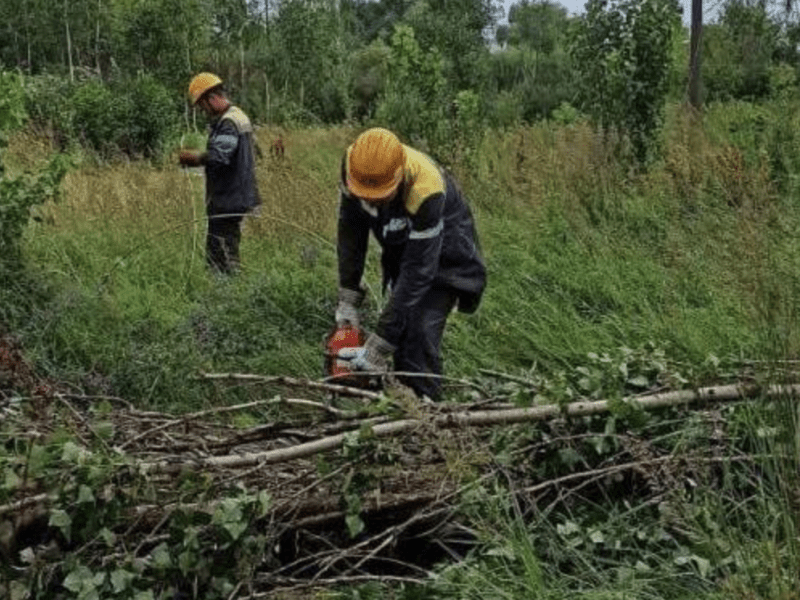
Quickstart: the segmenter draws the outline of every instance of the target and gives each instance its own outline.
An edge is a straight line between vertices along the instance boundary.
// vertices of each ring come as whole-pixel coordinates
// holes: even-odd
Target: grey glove
[[[335,319],[337,326],[341,326],[347,323],[355,327],[360,327],[360,321],[358,308],[363,300],[365,293],[361,290],[352,290],[344,288],[340,288],[338,294],[338,304],[335,313]]]
[[[373,372],[387,372],[389,369],[389,360],[396,347],[372,332],[367,339],[364,346],[351,349],[345,349],[340,353],[340,357],[345,358],[341,353],[348,351],[350,363],[349,364],[352,371]]]

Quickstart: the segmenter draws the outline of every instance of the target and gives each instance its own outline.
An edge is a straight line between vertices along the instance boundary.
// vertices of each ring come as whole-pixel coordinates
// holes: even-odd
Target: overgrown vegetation
[[[685,36],[673,1],[591,3],[586,15],[572,18],[555,4],[516,3],[491,52],[486,42],[497,15],[491,2],[234,3],[212,0],[127,2],[70,0],[58,11],[38,0],[0,6],[2,70],[0,227],[0,594],[16,600],[309,597],[424,599],[612,598],[798,600],[800,491],[797,382],[800,238],[796,25],[759,2],[731,0],[704,35],[706,107],[701,121],[683,111]],[[454,169],[472,203],[489,272],[489,288],[478,314],[450,318],[443,346],[446,403],[422,407],[398,390],[340,395],[322,383],[322,338],[330,330],[336,300],[335,197],[341,152],[368,124],[389,126]],[[201,127],[182,99],[189,76],[204,67],[218,72],[256,122],[262,150],[281,138],[286,155],[262,154],[257,174],[265,205],[245,223],[241,274],[217,279],[204,269],[203,178],[173,166],[176,145],[202,146]],[[368,262],[365,325],[373,327],[383,302],[375,253]],[[455,422],[515,414],[507,424],[479,429]],[[316,442],[327,448],[288,461],[281,454]],[[523,422],[515,412],[546,409],[548,420]],[[663,402],[671,391],[693,400]]]
[[[68,396],[96,434],[78,435],[69,421],[34,446],[6,429],[4,503],[13,502],[25,481],[54,480],[48,473],[66,472],[47,530],[68,552],[45,579],[8,584],[23,599],[23,589],[74,597],[156,597],[177,592],[213,598],[231,595],[241,577],[293,585],[294,578],[270,580],[262,571],[273,560],[257,524],[273,507],[251,486],[229,488],[219,512],[175,513],[160,529],[164,542],[139,547],[145,570],[133,554],[105,567],[90,558],[102,542],[116,548],[120,514],[145,501],[153,483],[119,481],[127,457],[108,450],[124,442],[127,425],[110,427],[119,397],[143,410],[180,413],[286,396],[279,385],[216,385],[197,378],[206,371],[319,378],[322,366],[321,339],[327,332],[335,302],[334,203],[331,199],[340,152],[356,131],[343,129],[284,131],[285,159],[264,157],[258,165],[259,184],[267,191],[261,216],[246,223],[242,275],[230,281],[210,279],[203,267],[201,181],[193,174],[143,164],[85,165],[64,179],[61,202],[40,207],[24,238],[25,257],[37,280],[49,281],[50,295],[10,314],[12,328],[35,365],[39,380]],[[586,125],[530,127],[484,137],[471,169],[460,172],[476,213],[492,283],[478,315],[452,318],[445,340],[448,399],[467,403],[477,395],[458,381],[470,380],[485,390],[476,396],[524,405],[597,399],[617,400],[643,392],[751,379],[764,383],[792,378],[789,360],[796,356],[797,269],[794,204],[773,183],[770,164],[793,170],[787,145],[774,143],[779,129],[786,130],[782,103],[753,112],[723,105],[707,112],[708,135],[697,162],[688,160],[685,123],[677,106],[669,110],[664,163],[633,180],[614,162],[612,148]],[[439,567],[436,582],[396,583],[393,592],[375,583],[340,593],[348,597],[380,596],[446,598],[637,594],[646,597],[776,597],[791,598],[797,582],[793,536],[797,416],[792,402],[763,400],[692,414],[672,410],[647,416],[618,409],[611,415],[546,426],[510,426],[468,442],[431,442],[445,478],[462,490],[457,522],[471,531],[467,559]],[[350,534],[378,535],[359,520],[371,490],[387,485],[389,472],[371,460],[395,462],[408,450],[365,440],[358,468],[329,492],[345,503]],[[278,419],[302,425],[295,413],[271,409],[236,418],[231,424],[247,428]],[[6,410],[39,398],[61,414],[59,395],[20,386]],[[377,264],[368,266],[368,325],[381,305]],[[558,500],[559,479],[573,474],[587,483]],[[19,471],[34,452],[49,456],[36,476]],[[766,580],[754,566],[768,560],[780,575]],[[186,481],[183,503],[209,488]],[[132,490],[114,499],[99,496],[109,485]],[[517,491],[547,483],[529,504]],[[16,135],[10,152],[31,146],[25,133]],[[397,409],[380,402],[372,414],[392,416]],[[641,463],[643,471],[621,471],[617,482],[614,468]],[[341,466],[319,463],[319,477]],[[277,133],[265,129],[259,133],[264,145]],[[91,409],[90,397],[113,397]],[[72,546],[58,541],[68,527]],[[494,477],[475,480],[489,465]]]
[[[4,96],[0,101],[0,247],[2,251],[0,258],[0,277],[4,282],[9,281],[12,277],[21,275],[22,262],[21,245],[23,232],[29,220],[31,211],[33,207],[54,199],[58,196],[58,187],[67,169],[67,160],[61,156],[57,156],[50,161],[46,168],[37,173],[26,172],[16,177],[6,175],[3,160],[7,145],[7,134],[23,126],[27,116],[24,109],[22,82],[21,78],[13,73],[0,72],[0,85],[4,90]]]
[[[85,144],[106,157],[116,154],[160,157],[174,140],[175,127],[188,121],[182,110],[188,80],[198,71],[208,69],[220,74],[236,99],[255,120],[289,126],[377,122],[391,126],[451,164],[460,161],[459,147],[474,151],[476,140],[466,135],[484,123],[494,128],[531,124],[543,119],[562,119],[579,109],[605,127],[613,128],[632,144],[633,153],[640,164],[658,155],[662,98],[682,99],[686,86],[688,31],[681,24],[679,3],[665,1],[589,3],[585,15],[571,16],[557,4],[524,0],[512,5],[507,23],[500,23],[501,11],[492,0],[343,2],[231,2],[216,0],[125,2],[118,0],[69,0],[59,12],[39,0],[9,0],[0,10],[0,64],[26,75],[27,107],[32,119],[61,145]],[[705,24],[703,76],[706,101],[773,99],[797,87],[796,15],[779,11],[771,3],[729,0],[715,23]],[[472,99],[475,117],[465,130],[463,112],[465,93]]]

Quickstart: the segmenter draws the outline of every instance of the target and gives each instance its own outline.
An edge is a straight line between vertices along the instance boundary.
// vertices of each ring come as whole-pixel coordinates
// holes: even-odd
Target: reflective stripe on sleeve
[[[445,224],[441,218],[437,225],[428,229],[420,231],[414,231],[412,230],[409,234],[409,239],[416,240],[429,239],[435,237],[441,233]]]
[[[238,142],[238,138],[233,135],[227,135],[224,134],[216,136],[211,144],[222,153],[229,153],[236,149]]]

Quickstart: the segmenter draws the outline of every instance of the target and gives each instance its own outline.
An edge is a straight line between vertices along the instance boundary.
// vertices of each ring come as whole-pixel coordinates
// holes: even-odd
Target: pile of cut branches
[[[0,582],[12,598],[62,597],[155,598],[166,592],[194,597],[266,598],[280,590],[347,584],[372,579],[425,582],[437,560],[462,557],[481,537],[458,508],[464,492],[499,479],[532,510],[547,512],[587,489],[624,477],[638,482],[656,500],[682,484],[673,480],[706,471],[712,464],[749,458],[721,452],[717,443],[675,455],[634,434],[618,433],[613,451],[568,469],[543,471],[532,466],[554,449],[604,436],[573,425],[614,412],[693,409],[707,415],[711,432],[718,428],[715,406],[748,398],[796,395],[798,387],[737,385],[658,393],[624,400],[517,406],[475,393],[474,403],[422,403],[401,390],[382,393],[284,377],[209,373],[203,377],[215,384],[249,385],[284,391],[260,400],[181,415],[139,410],[121,398],[83,396],[46,389],[43,394],[0,396],[2,448],[0,454],[0,550],[3,564]],[[498,427],[519,437],[502,459],[495,444]],[[251,415],[247,426],[236,417]]]

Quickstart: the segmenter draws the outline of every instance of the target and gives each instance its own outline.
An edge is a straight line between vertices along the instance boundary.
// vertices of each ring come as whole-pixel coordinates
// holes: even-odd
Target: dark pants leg
[[[442,371],[440,355],[441,342],[447,318],[458,298],[450,288],[432,288],[421,301],[420,307],[399,344],[394,356],[394,369],[399,372],[440,375]],[[413,376],[399,376],[402,382],[413,389],[418,396],[426,395],[433,400],[438,397],[441,381],[438,377]]]
[[[211,269],[221,273],[229,274],[239,270],[239,248],[241,237],[242,216],[223,216],[209,215],[206,245],[206,252],[207,264]]]

